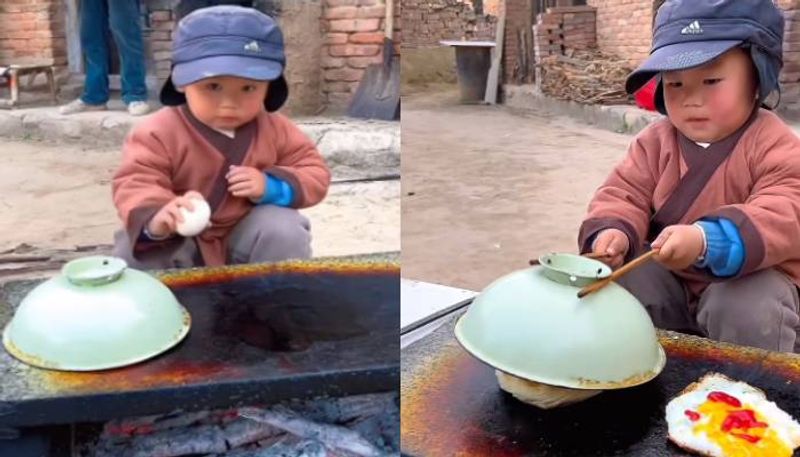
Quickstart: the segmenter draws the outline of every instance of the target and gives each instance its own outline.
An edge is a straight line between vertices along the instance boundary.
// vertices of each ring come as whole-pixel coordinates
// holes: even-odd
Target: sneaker
[[[98,111],[106,110],[107,108],[106,104],[93,105],[84,103],[81,99],[78,99],[60,107],[59,110],[60,114],[65,115],[77,113],[81,112]]]
[[[147,102],[143,101],[133,101],[127,105],[127,109],[130,115],[135,116],[140,116],[146,114],[150,111],[150,107]]]

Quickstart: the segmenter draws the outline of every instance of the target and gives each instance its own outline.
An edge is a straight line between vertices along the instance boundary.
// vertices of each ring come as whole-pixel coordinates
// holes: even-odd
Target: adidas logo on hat
[[[244,47],[245,50],[253,52],[259,52],[260,48],[259,44],[255,41],[252,41],[247,44]]]
[[[681,32],[682,35],[695,34],[702,34],[703,30],[700,25],[699,21],[695,20],[687,26],[682,29]]]

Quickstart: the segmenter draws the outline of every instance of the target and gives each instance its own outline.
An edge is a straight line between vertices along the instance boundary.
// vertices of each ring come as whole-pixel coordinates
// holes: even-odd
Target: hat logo
[[[700,25],[699,21],[695,20],[681,30],[681,35],[690,35],[703,34],[703,30]]]
[[[245,45],[244,48],[247,51],[255,52],[259,52],[260,48],[259,44],[255,41],[251,41],[251,42]]]

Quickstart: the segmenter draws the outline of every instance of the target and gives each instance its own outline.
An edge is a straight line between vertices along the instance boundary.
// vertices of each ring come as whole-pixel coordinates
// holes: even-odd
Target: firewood
[[[541,77],[540,86],[543,93],[559,99],[573,101],[586,104],[627,104],[631,103],[632,98],[625,93],[624,88],[625,79],[632,70],[627,61],[603,54],[597,49],[582,50],[568,49],[564,55],[553,55],[542,58],[539,65],[541,69]]]
[[[240,408],[240,416],[271,425],[303,438],[311,438],[321,441],[325,446],[335,450],[340,449],[364,457],[380,457],[386,454],[358,433],[346,428],[339,426],[314,423],[283,407],[275,407],[271,409],[247,408]]]
[[[247,419],[240,418],[224,426],[223,431],[226,440],[230,448],[237,448],[252,443],[256,442],[281,434],[281,430],[266,424],[257,422]]]

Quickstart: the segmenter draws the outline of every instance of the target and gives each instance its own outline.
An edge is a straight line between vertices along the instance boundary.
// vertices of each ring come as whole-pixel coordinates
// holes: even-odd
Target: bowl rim
[[[494,361],[468,342],[463,333],[462,321],[467,312],[458,317],[454,330],[455,338],[464,350],[472,356],[492,368],[522,379],[551,385],[576,389],[593,390],[613,390],[637,386],[647,383],[659,375],[663,370],[666,364],[666,354],[660,341],[656,340],[658,355],[655,366],[650,371],[633,375],[625,380],[605,382],[591,380],[585,383],[560,380],[546,376],[532,375]]]
[[[185,339],[191,329],[191,315],[182,304],[177,303],[183,316],[180,330],[173,339],[168,340],[165,344],[144,352],[139,355],[109,363],[104,363],[80,365],[58,364],[35,355],[26,353],[18,348],[11,340],[9,329],[14,319],[10,320],[3,330],[3,345],[8,353],[25,364],[44,369],[60,371],[100,371],[114,369],[136,364],[150,359],[160,355],[176,346]]]

